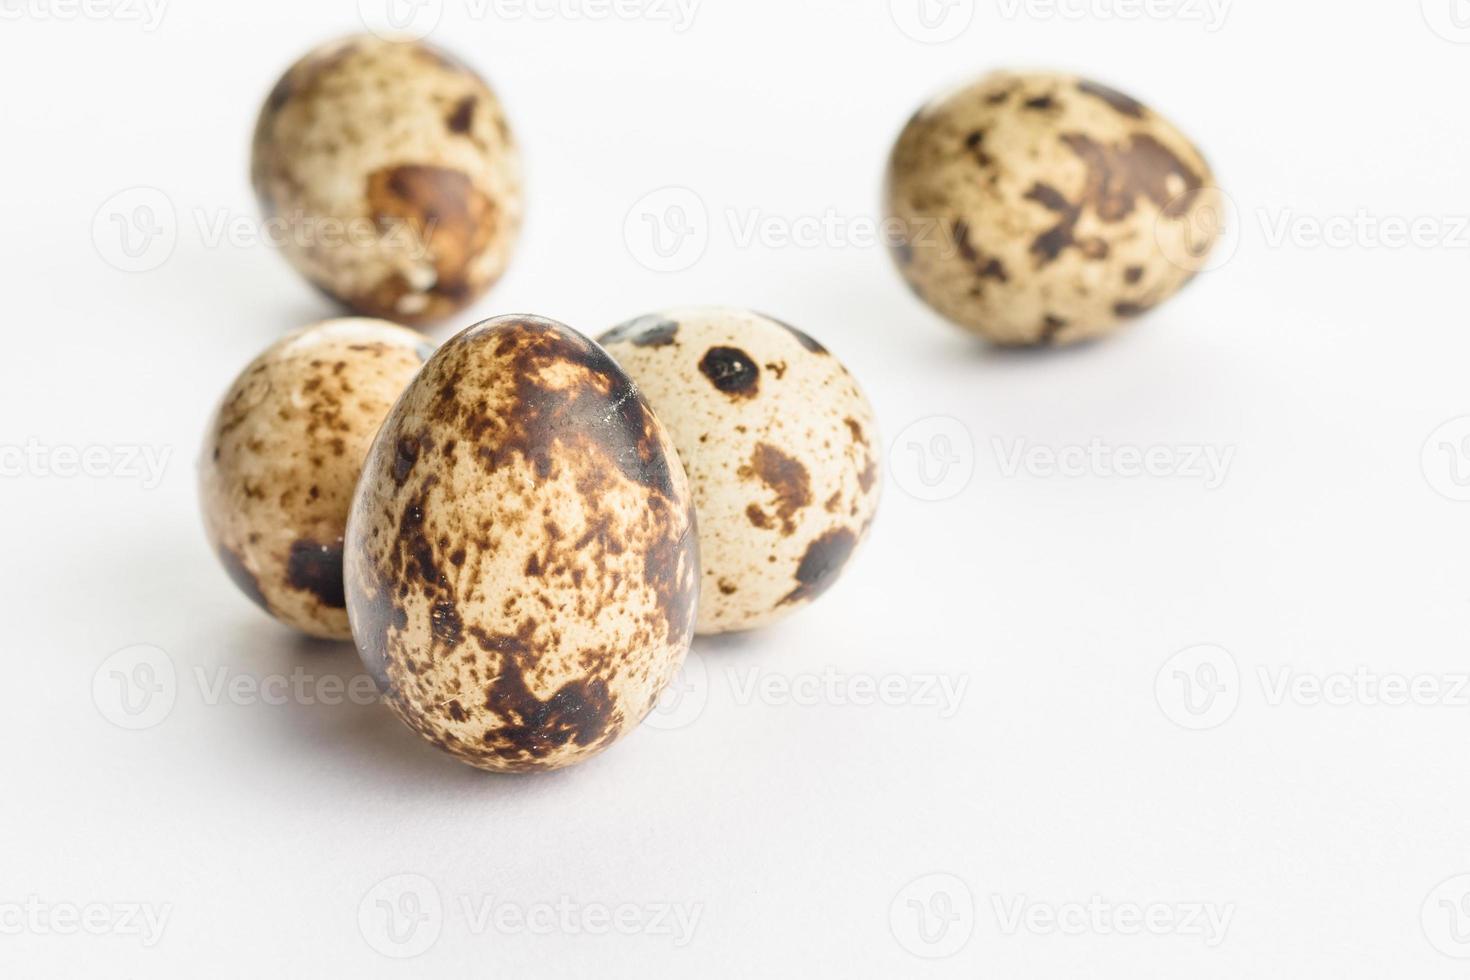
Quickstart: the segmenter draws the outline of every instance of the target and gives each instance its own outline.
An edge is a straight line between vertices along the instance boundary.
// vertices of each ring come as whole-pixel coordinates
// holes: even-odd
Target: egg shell
[[[564,325],[538,317],[514,316],[485,321],[448,341],[425,367],[389,416],[371,451],[349,523],[346,575],[349,611],[360,654],[393,709],[417,733],[467,763],[498,772],[551,769],[581,762],[606,748],[642,721],[676,673],[688,650],[698,599],[698,542],[688,481],[666,433],[628,377],[602,348]]]
[[[350,505],[369,448],[391,406],[415,376],[433,347],[426,337],[414,331],[379,320],[339,319],[308,327],[277,342],[254,360],[233,383],[212,418],[199,464],[200,498],[207,534],[228,573],[244,593],[279,620],[317,637],[336,639],[351,638],[343,590],[342,544]]]
[[[702,578],[698,634],[745,630],[771,623],[806,605],[832,585],[868,531],[880,499],[879,443],[872,409],[853,378],[832,354],[806,334],[771,317],[739,309],[690,307],[642,317],[605,333],[600,339],[634,379],[672,435],[691,482],[699,520]]]
[[[1095,82],[1055,72],[998,72],[931,102],[912,118],[898,139],[890,158],[885,194],[895,261],[911,288],[935,310],[960,325],[1002,345],[1068,344],[1102,336],[1166,300],[1203,268],[1220,231],[1224,200],[1202,155],[1176,127],[1134,99]]]
[[[328,43],[303,57],[275,85],[259,114],[252,151],[252,180],[268,226],[288,260],[313,284],[356,312],[417,324],[436,322],[468,306],[502,276],[519,233],[523,207],[519,155],[498,99],[481,78],[454,58],[426,44],[364,35]]]

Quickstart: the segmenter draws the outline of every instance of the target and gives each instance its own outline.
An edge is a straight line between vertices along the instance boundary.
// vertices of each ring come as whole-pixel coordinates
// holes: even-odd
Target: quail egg
[[[1095,82],[1064,74],[998,72],[925,105],[909,122],[895,144],[888,167],[885,205],[895,237],[892,255],[912,289],[935,310],[960,325],[1001,345],[1069,344],[1104,335],[1168,299],[1203,267],[1219,233],[1223,199],[1202,155],[1177,128],[1135,99]]]
[[[212,419],[199,466],[201,504],[208,537],[229,575],[245,594],[281,621],[316,637],[350,639],[343,583],[342,541],[350,504],[370,444],[392,405],[418,371],[433,345],[416,331],[374,319],[339,319],[309,327],[280,340],[255,359],[233,383]]]
[[[352,509],[347,538],[346,583],[349,612],[360,654],[393,710],[418,734],[466,763],[497,772],[552,769],[579,763],[606,748],[644,719],[675,675],[688,650],[698,597],[698,543],[688,482],[669,438],[624,371],[599,346],[562,324],[528,315],[488,320],[450,339],[428,363],[390,414],[374,443]]]
[[[608,332],[599,339],[633,378],[671,434],[691,481],[698,518],[702,571],[698,634],[745,630],[770,623],[807,604],[831,586],[869,529],[879,500],[879,445],[872,409],[853,378],[836,358],[808,335],[771,317],[739,309],[693,308],[643,316]]]
[[[519,231],[523,206],[518,152],[497,97],[474,71],[427,44],[363,35],[328,43],[304,56],[277,82],[259,114],[252,153],[252,181],[269,226],[289,261],[314,285],[356,312],[416,324],[439,321],[471,304],[503,274]]]

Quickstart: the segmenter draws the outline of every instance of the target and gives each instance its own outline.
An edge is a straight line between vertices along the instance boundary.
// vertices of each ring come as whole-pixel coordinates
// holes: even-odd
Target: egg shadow
[[[318,696],[288,698],[279,736],[291,745],[308,747],[341,769],[354,770],[373,769],[389,785],[433,786],[462,790],[480,787],[506,788],[513,784],[529,785],[537,781],[510,775],[475,769],[425,741],[403,723],[382,700],[371,677],[365,672],[353,643],[294,636],[286,644],[293,663],[312,680],[307,689]],[[347,693],[325,697],[323,684],[332,677],[341,682],[332,684],[333,690]]]
[[[734,656],[749,652],[760,645],[759,639],[763,634],[761,629],[751,629],[742,631],[694,636],[691,646],[691,654],[703,657]]]

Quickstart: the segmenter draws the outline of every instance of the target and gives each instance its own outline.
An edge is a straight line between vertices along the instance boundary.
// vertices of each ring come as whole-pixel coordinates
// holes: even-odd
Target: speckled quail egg
[[[416,324],[438,321],[470,305],[503,274],[518,234],[523,210],[519,156],[498,99],[479,76],[450,56],[426,44],[364,35],[332,42],[307,54],[278,81],[259,114],[253,145],[252,178],[259,202],[286,257],[311,283],[356,312]]]
[[[912,289],[935,310],[964,327],[1002,345],[1068,344],[1104,335],[1169,298],[1202,268],[1219,232],[1222,197],[1200,152],[1173,125],[1134,99],[1094,82],[1063,74],[999,72],[929,103],[910,120],[892,149],[885,191],[895,261]]]
[[[625,373],[602,348],[564,325],[537,317],[513,316],[484,321],[453,338],[431,359],[387,419],[372,448],[349,518],[346,577],[349,612],[360,654],[394,711],[418,734],[471,765],[498,771],[554,769],[583,761],[609,746],[645,718],[681,665],[689,647],[698,597],[698,541],[688,480],[667,434]]]
[[[233,383],[212,419],[199,465],[201,504],[208,537],[230,576],[245,594],[281,621],[320,638],[350,639],[343,583],[342,540],[353,494],[371,443],[390,408],[422,366],[433,345],[420,333],[377,319],[339,319],[309,327],[280,340],[255,359]]]
[[[630,374],[670,432],[691,481],[698,516],[702,572],[698,634],[746,630],[769,623],[809,603],[832,585],[869,529],[879,498],[878,436],[870,405],[845,367],[811,336],[770,317],[738,309],[694,308],[644,316],[609,331],[599,339]]]

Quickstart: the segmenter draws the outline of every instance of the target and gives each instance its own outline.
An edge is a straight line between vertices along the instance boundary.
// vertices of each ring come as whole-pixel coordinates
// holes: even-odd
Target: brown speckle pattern
[[[378,320],[346,319],[325,322],[290,335],[269,348],[244,370],[224,397],[210,425],[199,463],[201,504],[208,535],[228,574],[248,597],[282,621],[315,636],[337,639],[350,638],[342,581],[342,542],[352,496],[371,442],[392,405],[420,368],[428,340],[417,332]]]
[[[394,42],[363,35],[327,44],[306,55],[275,85],[258,118],[252,154],[252,180],[265,215],[285,224],[283,252],[295,267],[324,292],[358,312],[415,324],[439,321],[464,308],[486,291],[504,272],[521,225],[522,199],[519,157],[498,100],[482,80],[458,62],[418,42]]]
[[[698,308],[666,311],[608,331],[600,339],[636,381],[670,431],[689,475],[699,516],[702,582],[697,632],[708,634],[750,629],[773,621],[811,601],[832,583],[869,528],[878,504],[879,446],[871,408],[853,378],[837,360],[808,335],[768,316],[743,310]]]
[[[909,120],[890,158],[885,195],[887,212],[905,232],[893,246],[894,260],[912,290],[942,315],[994,342],[1007,345],[1070,344],[1111,333],[1136,312],[1153,308],[1174,294],[1205,264],[1219,224],[1202,218],[1208,209],[1218,216],[1221,197],[1204,158],[1176,128],[1132,98],[1094,82],[1062,74],[1000,72],[934,101]]]
[[[672,442],[631,381],[604,350],[562,324],[534,317],[503,317],[474,326],[443,345],[389,416],[370,453],[349,523],[346,556],[347,601],[359,651],[393,709],[417,733],[469,764],[499,771],[552,769],[577,763],[603,750],[641,721],[673,677],[688,650],[698,598],[699,564],[692,495]]]

